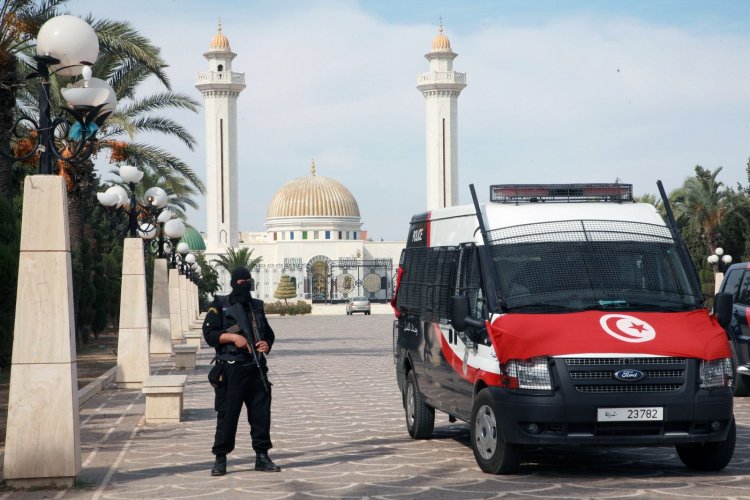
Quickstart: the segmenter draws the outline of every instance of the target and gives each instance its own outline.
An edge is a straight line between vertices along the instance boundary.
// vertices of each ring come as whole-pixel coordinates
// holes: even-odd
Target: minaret
[[[231,51],[228,39],[222,32],[221,23],[219,19],[218,32],[213,38],[209,49],[204,55],[209,65],[208,71],[198,74],[196,86],[202,93],[205,103],[204,107],[206,127],[207,230],[206,249],[208,253],[222,253],[227,247],[238,248],[238,232],[237,147],[237,99],[241,91],[246,87],[244,73],[233,72],[231,65],[236,54]]]
[[[466,85],[466,74],[453,71],[453,59],[458,55],[452,51],[449,39],[443,33],[444,29],[441,21],[438,35],[432,40],[432,50],[424,56],[430,63],[429,72],[421,73],[417,80],[417,87],[423,94],[426,100],[426,122],[427,210],[457,205],[459,201],[458,190],[458,149],[457,100],[460,93]]]

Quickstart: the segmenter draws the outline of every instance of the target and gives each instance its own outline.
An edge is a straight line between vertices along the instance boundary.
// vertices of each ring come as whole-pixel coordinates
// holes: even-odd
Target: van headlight
[[[537,357],[524,360],[509,360],[504,366],[504,373],[508,380],[508,388],[526,389],[533,390],[552,390],[552,384],[548,361],[547,357]]]
[[[700,388],[705,389],[709,389],[727,387],[733,387],[734,383],[734,376],[733,363],[731,358],[724,358],[709,361],[702,360],[700,366]]]

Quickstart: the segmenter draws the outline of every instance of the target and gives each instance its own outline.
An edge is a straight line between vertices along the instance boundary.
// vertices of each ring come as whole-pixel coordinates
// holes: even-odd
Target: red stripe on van
[[[478,380],[484,381],[487,385],[496,386],[500,386],[500,374],[493,373],[467,365],[467,370],[464,374],[463,364],[463,360],[456,355],[442,333],[440,327],[436,324],[431,324],[432,328],[434,329],[434,333],[440,337],[443,356],[448,362],[454,371],[464,379],[473,384]]]
[[[430,248],[431,244],[431,218],[432,212],[428,210],[427,214],[426,229],[426,247]]]

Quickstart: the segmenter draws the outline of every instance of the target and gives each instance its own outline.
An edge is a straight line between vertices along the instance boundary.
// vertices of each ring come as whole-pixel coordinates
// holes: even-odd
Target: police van
[[[661,182],[657,183],[667,212],[667,224],[652,204],[634,203],[630,184],[492,185],[488,204],[480,205],[472,185],[473,203],[414,215],[400,260],[394,305],[394,355],[409,435],[418,440],[432,436],[436,409],[469,424],[471,444],[481,470],[498,475],[518,471],[524,447],[545,445],[674,446],[684,465],[695,470],[719,470],[728,464],[734,452],[736,431],[733,410],[734,364],[725,328],[731,316],[731,296],[717,295],[713,315],[706,309],[698,278],[676,225]]]

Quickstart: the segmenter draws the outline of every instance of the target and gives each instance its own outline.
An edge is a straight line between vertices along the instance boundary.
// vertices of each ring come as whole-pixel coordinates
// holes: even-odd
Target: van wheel
[[[404,396],[404,404],[406,419],[407,429],[411,437],[415,439],[427,439],[431,437],[434,427],[435,410],[425,403],[423,396],[419,390],[414,372],[410,371],[407,376],[407,381]]]
[[[520,464],[520,447],[504,441],[498,425],[496,407],[488,389],[483,389],[475,396],[470,424],[470,436],[475,458],[482,471],[493,474],[510,474],[516,472]]]
[[[700,445],[694,445],[676,446],[676,450],[679,457],[685,466],[691,469],[702,471],[717,471],[722,469],[730,462],[735,448],[736,434],[736,425],[733,417],[726,441],[716,442],[711,442]]]

